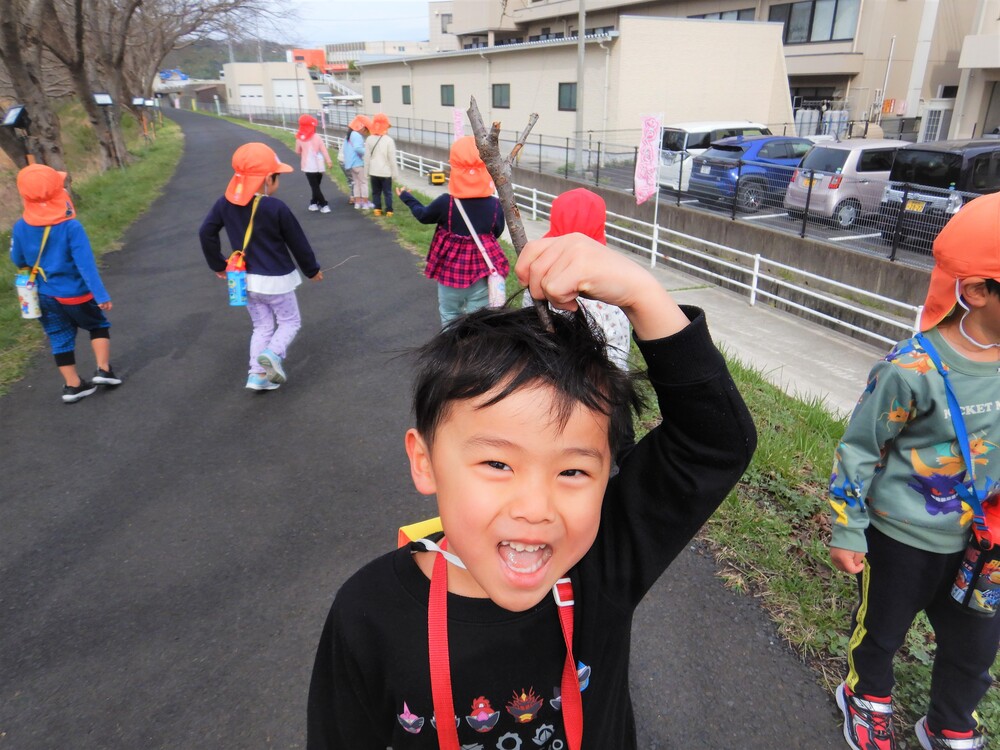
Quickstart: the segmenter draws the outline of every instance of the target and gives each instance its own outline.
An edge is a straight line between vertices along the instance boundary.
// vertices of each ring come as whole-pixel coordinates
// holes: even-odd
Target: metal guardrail
[[[824,322],[828,327],[848,331],[881,344],[891,344],[912,334],[916,329],[922,307],[902,302],[833,280],[754,254],[689,235],[629,216],[608,211],[606,229],[609,244],[647,258],[652,269],[659,263],[675,266],[703,278],[715,280],[721,285],[746,291],[751,307],[760,297],[793,309],[803,316]],[[548,220],[555,196],[532,187],[514,184],[515,199],[522,213],[533,220]],[[423,176],[432,171],[447,170],[448,163],[397,149],[397,164],[402,169],[409,169]],[[823,310],[842,310],[899,334],[888,336],[839,318]],[[328,145],[339,149],[344,139],[340,136],[326,134],[325,138]],[[278,126],[278,129],[294,132],[296,128]],[[894,314],[884,314],[883,309],[890,309]],[[769,273],[765,267],[781,274]]]
[[[758,298],[764,298],[792,308],[805,316],[824,321],[830,327],[848,330],[882,344],[891,344],[912,334],[916,329],[922,307],[895,300],[769,259],[760,254],[750,254],[735,248],[715,243],[631,217],[609,212],[606,230],[609,244],[649,258],[651,269],[661,262],[745,291],[750,305],[755,305]],[[515,197],[522,212],[534,220],[548,218],[554,196],[530,187],[515,185]],[[886,336],[822,311],[820,307],[835,310],[843,310],[899,332],[897,336]],[[787,290],[816,304],[811,307],[769,289]],[[881,307],[896,311],[895,315],[883,314]],[[764,266],[778,272],[781,276],[763,270]],[[831,292],[816,291],[817,284]],[[716,250],[718,255],[705,250]]]

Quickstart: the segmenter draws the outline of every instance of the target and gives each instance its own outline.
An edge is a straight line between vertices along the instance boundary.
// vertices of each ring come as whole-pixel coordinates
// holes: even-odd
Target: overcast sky
[[[428,0],[354,0],[349,2],[340,0],[286,0],[285,6],[294,8],[299,17],[288,29],[288,34],[295,41],[309,48],[318,48],[326,44],[355,41],[414,41],[427,40],[429,35],[428,16]]]

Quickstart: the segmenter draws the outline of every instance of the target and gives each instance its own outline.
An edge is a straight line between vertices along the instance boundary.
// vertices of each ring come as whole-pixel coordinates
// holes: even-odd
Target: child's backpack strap
[[[428,606],[428,645],[433,708],[437,726],[439,747],[443,750],[460,750],[452,690],[447,620],[447,561],[462,568],[467,568],[458,557],[447,550],[447,540],[442,538],[440,544],[422,536],[443,531],[440,516],[400,528],[398,532],[398,548],[414,543],[422,546],[425,550],[439,553],[435,561],[431,578]],[[573,655],[574,596],[571,580],[567,577],[558,580],[552,592],[557,608],[566,647],[566,652],[561,683],[560,702],[569,750],[579,750],[582,742],[583,718],[579,673]]]

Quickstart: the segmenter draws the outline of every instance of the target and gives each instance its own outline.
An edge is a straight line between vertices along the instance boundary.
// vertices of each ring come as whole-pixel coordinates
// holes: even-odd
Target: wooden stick
[[[470,106],[467,111],[480,155],[496,187],[516,254],[519,255],[527,242],[527,238],[516,201],[510,175],[513,162],[523,146],[538,117],[536,113],[531,114],[527,125],[509,155],[505,158],[500,152],[499,142],[500,122],[493,122],[491,128],[488,132],[474,97],[471,97]],[[545,329],[550,332],[554,332],[547,301],[533,299],[534,306]]]

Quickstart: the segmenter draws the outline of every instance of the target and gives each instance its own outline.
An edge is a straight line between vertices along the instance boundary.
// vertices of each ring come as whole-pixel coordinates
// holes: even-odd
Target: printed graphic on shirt
[[[969,490],[963,491],[970,483],[966,483],[966,466],[956,441],[935,446],[933,457],[924,460],[915,449],[910,452],[910,462],[914,472],[908,486],[923,497],[927,513],[932,516],[948,513],[963,513],[959,523],[964,524],[971,510],[961,497]],[[984,457],[996,447],[981,436],[970,436],[970,454],[975,465],[985,465],[988,460]],[[988,478],[987,487],[992,487],[994,482]]]
[[[467,724],[477,732],[482,733],[488,732],[495,727],[501,715],[499,711],[495,711],[492,707],[489,700],[483,696],[479,696],[472,702],[471,713],[465,717]]]
[[[398,721],[405,731],[412,734],[416,734],[420,732],[425,722],[425,718],[414,715],[410,710],[404,701],[403,712],[397,716]]]
[[[434,729],[438,729],[437,728],[436,714],[431,717],[431,724]],[[453,716],[455,722],[456,728],[460,726],[460,720],[458,716]]]
[[[591,674],[591,668],[581,662],[577,662],[577,675],[581,693],[588,687]],[[552,708],[557,711],[561,711],[561,687],[554,687],[553,692],[555,697],[549,701]]]
[[[507,712],[512,715],[517,723],[527,723],[535,719],[543,703],[542,699],[538,697],[533,688],[525,692],[523,687],[521,693],[514,692],[513,699],[507,703],[506,708]]]
[[[907,406],[903,406],[897,399],[893,399],[891,407],[889,411],[882,414],[880,418],[885,419],[887,423],[906,423],[911,417],[915,415],[915,404],[911,401]]]

